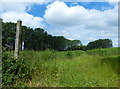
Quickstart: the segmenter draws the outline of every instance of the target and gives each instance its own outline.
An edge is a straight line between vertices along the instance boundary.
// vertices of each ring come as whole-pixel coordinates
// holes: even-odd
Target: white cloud
[[[60,1],[69,2],[119,2],[120,0],[62,0]],[[2,0],[2,2],[53,2],[57,0],[55,0]]]
[[[37,3],[41,3],[53,1],[54,0],[2,0],[2,2],[28,2]]]
[[[69,39],[76,40],[74,39],[81,40],[84,45],[87,45],[88,42],[93,41],[99,39],[103,39],[107,38],[112,39],[114,47],[115,45],[115,48],[118,44],[118,40],[117,42],[118,36],[118,31],[116,27],[114,30],[108,30],[102,29],[104,30],[99,30],[87,29],[87,30],[83,27],[85,26],[77,26],[67,27],[63,27],[59,26],[61,27],[57,26],[49,26],[47,30],[47,32],[53,35],[60,36],[62,35],[63,36]]]
[[[35,4],[37,4],[42,5],[40,4],[49,3],[47,2],[51,0],[1,0],[0,5],[0,13],[3,13],[9,11],[14,11],[19,13],[22,12],[26,12],[32,8]]]
[[[116,8],[113,10],[108,10],[103,12],[98,10],[93,9],[89,10],[88,10],[81,6],[77,6],[69,7],[63,2],[62,2],[57,1],[53,3],[48,6],[47,7],[47,11],[46,9],[44,17],[48,23],[52,24],[61,25],[70,26],[79,25],[83,25],[85,24],[89,26],[90,25],[92,27],[99,26],[99,28],[102,24],[102,26],[107,25],[113,23],[111,24],[117,25],[116,21],[117,17],[117,13],[116,9],[118,8]],[[112,22],[110,22],[111,20],[112,18]],[[111,18],[110,20],[108,19]],[[106,22],[108,21],[109,23]]]
[[[111,3],[114,2],[119,2],[120,0],[105,0]]]
[[[48,6],[47,5],[47,10],[45,12],[44,18],[45,18],[47,22],[51,24],[64,25],[69,26],[74,25],[78,24],[76,25],[80,24],[80,20],[83,20],[79,18],[82,14],[82,13],[86,11],[85,10],[83,7],[79,6],[71,7],[67,7],[67,5],[66,4],[62,2],[57,1],[53,3]],[[83,11],[83,12],[81,11],[82,9]],[[78,7],[80,8],[77,8]],[[84,20],[84,17],[83,18]]]
[[[1,4],[2,8],[1,6],[0,10],[3,12],[1,13],[9,11],[24,12],[27,11],[31,6],[32,8],[33,3],[23,2],[2,2]]]
[[[20,0],[3,0],[1,4],[0,2],[0,4],[2,7],[0,9],[1,13],[0,14],[1,14],[1,18],[2,18],[4,22],[14,22],[16,23],[18,19],[22,20],[24,26],[25,25],[29,27],[35,28],[39,27],[42,28],[46,25],[43,23],[43,18],[39,17],[36,17],[32,15],[27,13],[27,11],[31,9],[34,5],[35,4],[43,4],[45,0],[43,0],[40,2],[35,2],[37,1],[31,2],[27,1],[29,0],[24,0],[23,2]]]
[[[78,39],[82,41],[84,43],[82,44],[87,44],[89,42],[94,40],[108,38],[113,40],[114,42],[114,46],[117,46],[117,42],[118,41],[114,40],[118,38],[118,10],[117,6],[113,9],[102,11],[96,10],[94,9],[88,10],[81,6],[77,6],[69,7],[63,2],[57,1],[48,6],[44,16],[45,20],[50,24],[56,28],[51,27],[49,28],[48,26],[48,32],[54,35],[62,35],[66,37],[66,38],[73,39]],[[63,28],[58,28],[61,27]]]
[[[43,19],[39,17],[35,17],[25,12],[17,13],[19,12],[9,11],[11,12],[6,12],[1,15],[2,18],[4,22],[15,22],[16,24],[16,21],[20,19],[21,21],[22,19],[23,25],[28,26],[34,28],[39,27],[43,28],[44,26],[43,22],[42,24],[43,20]]]
[[[19,12],[28,10],[35,4],[40,4],[41,6],[41,4],[50,2],[52,0],[1,0],[0,6],[2,6],[0,9],[0,11],[4,12],[5,11],[15,11]]]
[[[49,29],[49,25],[45,30],[47,29],[48,31],[48,33],[50,33],[54,35],[62,35],[70,39],[79,39],[84,43],[82,44],[86,44],[91,41],[101,38],[107,38],[107,37],[113,40],[114,42],[114,46],[118,45],[117,44],[116,38],[117,39],[117,22],[117,5],[115,9],[110,10],[106,10],[103,12],[96,10],[88,10],[81,6],[68,7],[64,2],[62,2],[56,1],[48,6],[45,14],[44,17],[48,23],[55,25]],[[29,26],[33,28],[40,27],[45,27],[44,23],[43,25],[43,20],[45,19],[38,17],[34,17],[34,16],[27,13],[27,10],[31,9],[32,7],[35,3],[40,4],[45,3],[50,1],[42,0],[3,0],[3,1],[0,5],[2,4],[2,9],[0,7],[0,11],[2,10],[2,12],[1,16],[5,22],[15,22],[19,19],[21,19],[23,21],[23,25]],[[101,0],[93,0],[93,2],[99,1]],[[109,0],[109,1],[112,5],[114,3]],[[65,25],[63,26],[55,26],[57,25]],[[105,34],[104,35],[101,31],[105,32]],[[53,0],[49,0],[51,1]],[[89,0],[88,2],[90,2]],[[109,31],[106,31],[107,30]]]

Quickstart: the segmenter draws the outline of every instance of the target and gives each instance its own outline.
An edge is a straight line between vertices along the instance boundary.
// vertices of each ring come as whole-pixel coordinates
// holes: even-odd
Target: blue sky
[[[78,5],[82,6],[87,9],[96,9],[102,11],[110,9],[112,9],[116,6],[107,2],[65,2],[67,6],[71,7],[74,6]],[[28,13],[33,15],[36,16],[43,17],[43,16],[45,13],[46,7],[48,4],[48,3],[46,4],[41,4],[43,5],[35,4],[34,4],[33,8],[31,8],[28,12]],[[49,2],[49,5],[51,3],[53,2]]]
[[[117,19],[118,12],[118,8],[117,3],[105,2],[67,2],[59,1],[55,1],[53,2],[44,2],[46,3],[38,2],[13,2],[15,3],[8,2],[2,3],[2,9],[1,18],[3,18],[3,21],[6,22],[15,22],[15,24],[18,19],[22,20],[22,24],[29,27],[34,28],[38,28],[38,27],[42,28],[50,34],[57,36],[63,36],[67,38],[67,39],[76,40],[81,40],[84,46],[85,45],[89,42],[92,41],[99,39],[103,39],[108,38],[112,40],[113,42],[114,47],[118,46],[118,17]]]
[[[39,4],[35,4],[32,9],[28,11],[28,13],[33,15],[36,16],[43,17],[44,13],[45,15],[46,6],[48,5],[44,4],[40,5]]]

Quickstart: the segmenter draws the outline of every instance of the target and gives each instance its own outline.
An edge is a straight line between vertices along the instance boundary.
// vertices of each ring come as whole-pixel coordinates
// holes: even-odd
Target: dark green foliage
[[[86,51],[87,50],[87,46],[81,45],[79,46],[75,45],[77,46],[73,46],[67,49],[70,50],[81,50]]]
[[[14,48],[14,44],[15,46],[14,42],[15,44],[15,35],[16,25],[17,24],[13,23],[9,22],[11,23],[2,23],[2,46],[7,50],[13,50]]]
[[[88,49],[103,48],[111,48],[112,46],[112,40],[108,39],[98,39],[100,40],[96,40],[88,43],[87,48]]]
[[[22,81],[26,81],[26,82],[31,79],[31,75],[33,71],[32,70],[28,64],[27,65],[26,59],[22,58],[17,59],[13,58],[13,56],[7,53],[3,53],[2,60],[2,81],[3,87],[6,86],[12,86],[12,85],[17,83],[15,82],[19,80]]]
[[[66,44],[67,42],[67,50],[79,50],[79,48],[82,44],[80,40],[67,40]]]
[[[82,50],[86,51],[87,50],[87,46],[81,45],[80,48],[80,50]]]
[[[33,50],[32,49],[34,45],[33,43],[32,45],[34,38],[34,33],[33,29],[29,28],[28,28],[25,26],[23,26],[22,29],[21,39],[22,41],[20,42],[24,42],[24,49],[31,50],[29,49]],[[31,49],[31,47],[32,47],[32,48]]]
[[[82,45],[81,44],[80,40],[69,40],[62,36],[53,36],[47,33],[47,32],[40,28],[36,28],[34,29],[24,26],[22,26],[21,42],[21,46],[23,41],[24,43],[24,49],[27,50],[37,50],[35,51],[41,50],[45,50],[50,49],[62,51],[63,50],[74,50],[76,46],[77,47],[78,45]],[[3,38],[2,40],[3,42],[2,46],[8,50],[13,50],[15,45],[15,37],[16,24],[14,23],[3,23],[3,28],[2,32]]]
[[[21,43],[21,45],[23,41],[24,43],[24,49],[27,50],[34,50],[38,51],[41,50],[45,50],[49,49],[62,51],[67,50],[82,50],[86,51],[87,49],[104,48],[108,48],[112,47],[112,41],[109,39],[101,39],[90,42],[89,42],[87,46],[82,46],[82,44],[80,40],[69,40],[62,36],[53,36],[49,34],[45,31],[43,30],[45,29],[37,28],[33,29],[25,26],[22,26]],[[15,35],[16,25],[17,24],[9,22],[11,23],[1,23],[3,24],[2,37],[2,46],[7,50],[13,50],[15,45]]]

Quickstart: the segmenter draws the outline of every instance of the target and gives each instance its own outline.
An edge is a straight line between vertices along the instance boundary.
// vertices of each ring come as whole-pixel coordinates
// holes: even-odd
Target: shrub
[[[3,53],[2,58],[2,75],[3,73],[2,78],[3,87],[6,86],[11,86],[17,83],[18,80],[22,81],[26,81],[25,82],[29,80],[30,78],[31,80],[31,74],[32,70],[29,65],[27,65],[26,61],[27,63],[26,59],[20,57],[19,59],[16,59],[8,53]]]
[[[100,48],[109,48],[113,47],[112,44],[112,40],[108,39],[98,39],[100,40],[96,40],[88,43],[87,45],[87,49],[91,49]]]

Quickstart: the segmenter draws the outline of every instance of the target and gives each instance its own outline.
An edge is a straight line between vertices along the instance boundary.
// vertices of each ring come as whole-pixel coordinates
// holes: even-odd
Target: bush
[[[26,59],[22,58],[16,59],[8,53],[3,53],[2,58],[2,75],[3,73],[2,78],[3,87],[6,86],[12,86],[17,83],[18,80],[27,82],[27,81],[31,79],[31,74],[32,70],[29,65],[27,65],[26,61],[27,63]]]
[[[100,48],[109,48],[113,47],[112,44],[112,40],[108,39],[98,39],[100,40],[96,40],[88,43],[87,45],[87,49],[91,49]]]

